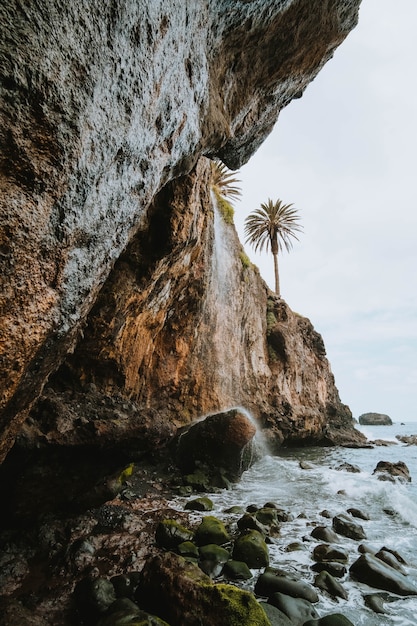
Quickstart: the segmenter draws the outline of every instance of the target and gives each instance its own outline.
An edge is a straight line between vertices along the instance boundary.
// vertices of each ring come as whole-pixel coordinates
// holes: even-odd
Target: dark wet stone
[[[114,588],[117,598],[128,598],[133,599],[135,590],[137,586],[138,582],[139,573],[133,573],[129,574],[123,574],[112,577],[110,580]],[[134,574],[138,574],[135,577]]]
[[[360,582],[365,583],[370,586],[392,592],[402,596],[411,595],[417,595],[417,588],[405,576],[382,561],[369,554],[363,554],[350,566],[350,572],[353,577]]]
[[[252,574],[247,564],[241,561],[230,560],[225,563],[222,574],[230,580],[247,580],[252,578]]]
[[[384,605],[384,600],[380,595],[376,594],[369,594],[364,596],[365,605],[376,613],[381,614],[385,614],[386,612]]]
[[[405,570],[394,554],[387,550],[383,549],[377,552],[374,556],[387,564],[394,569],[395,569],[405,575],[407,574]]]
[[[329,518],[329,519],[333,517],[332,513],[327,510],[324,510],[320,512],[320,516],[327,518]]]
[[[316,526],[311,533],[311,536],[321,541],[328,543],[338,543],[340,539],[338,535],[329,527],[325,526]]]
[[[294,624],[303,624],[310,619],[316,619],[318,615],[313,605],[303,598],[294,598],[280,592],[274,592],[268,599],[268,603],[273,605],[285,614]]]
[[[334,516],[332,523],[335,532],[346,537],[358,540],[366,539],[366,535],[364,529],[350,517],[343,514]]]
[[[97,619],[101,614],[105,613],[116,600],[116,593],[113,585],[109,580],[102,578],[91,579],[85,578],[75,587],[74,596],[76,601],[76,605],[80,613],[87,621]]]
[[[337,472],[338,471],[344,471],[352,473],[360,473],[361,471],[359,467],[351,464],[347,462],[345,462],[336,467]]]
[[[385,546],[380,550],[382,550],[391,554],[396,558],[398,562],[404,565],[407,565],[407,563],[405,559],[396,551],[392,549]]]
[[[339,597],[346,600],[348,599],[348,595],[346,591],[342,585],[327,571],[323,569],[316,577],[314,583],[318,588],[328,592],[332,597]]]
[[[207,497],[199,497],[187,502],[185,506],[185,510],[204,511],[211,511],[213,508],[213,502]]]
[[[363,520],[368,520],[370,519],[369,515],[362,511],[356,508],[350,508],[346,511],[352,516]]]
[[[228,508],[224,510],[224,513],[229,514],[240,514],[244,512],[243,508],[241,506],[235,505],[233,506]]]
[[[318,602],[319,599],[316,591],[307,583],[293,578],[289,576],[278,576],[269,572],[267,572],[260,575],[255,586],[255,593],[260,596],[269,597],[277,591],[295,598],[302,598],[312,603]]]
[[[269,529],[256,518],[255,515],[247,512],[237,521],[237,526],[240,531],[249,530],[247,529],[256,530],[261,533],[265,536],[268,534]]]
[[[267,566],[269,563],[269,554],[267,546],[261,533],[255,530],[248,530],[238,538],[235,542],[232,556],[234,560],[242,561],[246,563],[249,568],[259,568]]]
[[[320,562],[335,562],[346,563],[349,558],[348,552],[346,550],[326,544],[320,544],[314,548],[313,553],[313,560]]]
[[[312,571],[317,572],[327,571],[328,573],[337,578],[342,578],[347,572],[347,568],[342,563],[334,562],[320,562],[316,563],[311,567]]]
[[[377,465],[372,474],[376,474],[379,480],[386,480],[394,482],[397,479],[402,482],[411,482],[411,477],[408,468],[405,463],[401,461],[396,463],[392,463],[387,461],[380,461]]]
[[[271,626],[294,626],[294,622],[289,619],[285,614],[273,605],[266,602],[260,602],[260,604],[267,616],[270,622]]]

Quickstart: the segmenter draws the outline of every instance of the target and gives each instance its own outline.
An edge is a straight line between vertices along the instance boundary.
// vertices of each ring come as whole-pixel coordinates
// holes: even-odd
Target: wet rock
[[[402,574],[382,561],[369,554],[363,554],[351,565],[350,570],[351,575],[357,580],[370,586],[392,592],[402,596],[411,595],[417,595],[417,587]]]
[[[213,502],[207,497],[200,497],[187,502],[185,506],[185,510],[206,511],[211,511],[213,508]]]
[[[230,580],[247,580],[252,578],[252,574],[247,564],[242,561],[237,561],[231,559],[225,563],[222,574]]]
[[[244,512],[243,507],[242,507],[238,505],[233,505],[233,506],[228,508],[224,510],[224,513],[229,514],[241,514]]]
[[[177,548],[178,545],[193,538],[193,533],[178,522],[172,519],[164,520],[158,524],[156,531],[156,542],[158,546],[169,550]]]
[[[387,461],[380,461],[377,465],[372,474],[376,474],[379,480],[382,480],[394,482],[397,478],[400,482],[411,482],[411,477],[408,468],[404,462],[400,461],[396,463],[392,463]]]
[[[255,516],[255,514],[245,513],[237,522],[237,526],[240,531],[249,530],[256,530],[265,536],[268,534],[269,529],[258,520]]]
[[[193,425],[184,433],[179,438],[177,450],[177,461],[181,470],[186,473],[192,472],[202,465],[218,474],[222,468],[230,479],[237,480],[256,458],[251,455],[251,443],[256,433],[256,427],[246,415],[235,409],[229,411],[212,415]]]
[[[408,565],[406,561],[397,551],[385,546],[384,546],[380,549],[391,554],[395,557],[398,562],[404,565]]]
[[[347,513],[356,518],[358,518],[364,520],[368,520],[370,519],[368,514],[356,508],[349,508],[348,510],[347,508]]]
[[[397,435],[396,438],[403,443],[405,443],[408,445],[417,445],[417,435],[401,436]]]
[[[326,510],[324,510],[320,512],[320,516],[324,517],[329,519],[333,517],[333,515],[330,511]]]
[[[295,579],[289,576],[278,576],[270,572],[265,572],[259,576],[255,586],[255,593],[260,596],[270,597],[274,592],[279,592],[295,598],[302,598],[312,603],[318,602],[319,599],[316,591],[307,583],[303,581]]]
[[[223,569],[224,564],[230,559],[230,555],[227,550],[216,544],[208,544],[199,548],[199,567],[208,575],[212,578],[214,578],[220,575]]]
[[[288,618],[285,614],[273,605],[266,602],[261,601],[260,603],[269,620],[271,626],[294,626],[294,622]]]
[[[308,620],[317,618],[318,614],[312,604],[306,600],[301,598],[294,598],[280,592],[274,592],[268,599],[268,603],[279,609],[281,611],[295,624],[302,625]]]
[[[347,462],[345,462],[336,467],[337,472],[338,471],[344,471],[352,473],[360,473],[361,471],[359,467],[351,464]]]
[[[110,580],[114,588],[117,598],[127,598],[133,600],[135,591],[137,587],[139,578],[139,572],[132,572],[128,574],[122,574],[114,576]]]
[[[323,590],[328,592],[332,597],[339,597],[346,600],[348,599],[348,595],[346,591],[342,585],[327,571],[323,570],[315,577],[314,584],[317,587]]]
[[[364,529],[350,517],[343,514],[339,514],[334,517],[332,521],[333,528],[335,532],[346,537],[351,538],[357,540],[366,539],[366,535]]]
[[[335,562],[344,563],[348,562],[349,558],[348,552],[344,549],[326,544],[320,544],[314,548],[313,553],[313,559],[318,562]]]
[[[384,614],[387,612],[384,607],[384,599],[380,595],[376,594],[366,594],[364,598],[365,605],[376,613],[380,614]]]
[[[402,566],[397,557],[391,552],[384,549],[379,550],[374,556],[387,564],[392,568],[397,570],[406,576],[406,571]]]
[[[314,572],[319,572],[326,571],[334,577],[338,578],[342,578],[347,573],[347,569],[342,563],[332,562],[319,562],[314,564],[311,568]]]
[[[234,544],[232,555],[233,559],[236,560],[245,562],[249,568],[261,568],[269,565],[269,554],[268,549],[262,534],[255,530],[248,530],[237,538]]]
[[[193,542],[189,541],[181,542],[177,547],[177,551],[180,556],[198,559],[199,557],[199,549]]]
[[[328,543],[338,543],[340,539],[338,535],[330,527],[322,526],[316,526],[311,533],[311,536],[321,541]]]
[[[138,604],[145,610],[158,615],[169,623],[178,626],[182,624],[204,624],[204,626],[219,626],[219,624],[238,624],[242,626],[270,626],[265,613],[253,595],[234,586],[222,583],[215,584],[196,566],[186,561],[173,553],[164,553],[153,557],[147,561],[141,575],[141,582],[138,588],[137,597]]]
[[[230,541],[230,536],[223,522],[215,517],[213,516],[205,516],[196,530],[194,540],[199,546],[210,544],[222,545]]]

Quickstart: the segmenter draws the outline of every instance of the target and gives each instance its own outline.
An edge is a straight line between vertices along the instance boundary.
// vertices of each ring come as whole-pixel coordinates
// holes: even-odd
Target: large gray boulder
[[[370,425],[374,426],[385,425],[392,425],[392,420],[388,415],[379,413],[369,412],[370,413],[365,413],[359,416],[358,420],[360,425]]]
[[[372,587],[388,591],[402,596],[413,595],[417,595],[417,587],[404,575],[379,559],[369,554],[362,554],[350,567],[350,573],[355,579]]]

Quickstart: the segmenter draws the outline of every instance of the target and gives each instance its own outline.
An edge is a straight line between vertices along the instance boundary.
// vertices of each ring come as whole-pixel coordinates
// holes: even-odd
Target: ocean
[[[395,550],[406,560],[408,577],[417,585],[417,446],[401,444],[394,436],[417,434],[417,422],[375,427],[357,427],[371,440],[380,439],[393,442],[388,446],[376,446],[370,449],[328,448],[315,447],[283,449],[278,456],[266,455],[242,475],[241,480],[230,489],[208,495],[214,502],[214,514],[232,524],[241,516],[225,514],[225,510],[233,505],[241,505],[244,509],[250,504],[261,506],[270,500],[293,514],[293,521],[283,523],[280,535],[269,547],[271,565],[301,576],[304,581],[313,582],[314,574],[310,569],[313,562],[311,556],[315,543],[311,539],[310,534],[315,525],[331,525],[331,520],[319,515],[324,509],[335,515],[353,507],[361,510],[369,515],[370,521],[357,520],[364,528],[367,538],[364,542],[378,550],[384,546]],[[348,600],[335,600],[320,591],[320,601],[315,607],[320,616],[335,612],[342,613],[356,626],[417,626],[417,597],[399,597],[353,581],[348,574],[340,581],[349,594]],[[411,483],[380,481],[372,473],[379,460],[395,462],[402,461],[407,465],[412,479]],[[378,593],[384,595],[386,615],[376,614],[364,605],[363,594]],[[360,542],[342,537],[339,545],[349,549],[349,566],[359,555],[357,549]],[[345,462],[355,465],[361,470],[358,474],[336,469]],[[301,549],[288,552],[288,545],[298,541]],[[311,469],[301,469],[301,460]]]

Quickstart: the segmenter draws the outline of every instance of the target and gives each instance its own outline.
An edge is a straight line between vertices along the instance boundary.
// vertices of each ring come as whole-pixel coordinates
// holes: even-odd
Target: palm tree
[[[275,284],[275,292],[280,297],[280,288],[278,266],[278,252],[285,248],[288,252],[292,246],[292,238],[298,239],[296,232],[302,231],[302,226],[298,223],[299,217],[297,210],[291,204],[285,205],[279,199],[274,203],[270,198],[266,203],[262,203],[261,207],[252,212],[245,220],[245,232],[246,238],[245,242],[254,246],[255,253],[258,249],[261,253],[265,245],[267,251],[270,247],[274,260]]]
[[[241,181],[236,178],[234,172],[230,170],[221,162],[217,160],[211,161],[211,187],[216,195],[225,198],[230,198],[234,200],[238,199],[241,195],[241,189],[235,185]]]

